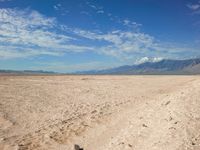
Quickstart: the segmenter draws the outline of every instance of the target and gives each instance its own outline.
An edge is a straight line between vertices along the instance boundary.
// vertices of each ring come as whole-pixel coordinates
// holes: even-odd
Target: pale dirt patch
[[[86,150],[130,150],[200,150],[200,144],[200,76],[0,76],[0,149],[11,150],[28,150],[73,150],[76,143]]]

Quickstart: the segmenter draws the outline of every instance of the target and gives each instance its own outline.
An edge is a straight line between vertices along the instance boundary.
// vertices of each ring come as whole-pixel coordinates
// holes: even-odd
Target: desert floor
[[[85,150],[200,150],[200,76],[8,76],[2,75],[0,78],[0,150],[74,150],[74,145],[77,144]]]

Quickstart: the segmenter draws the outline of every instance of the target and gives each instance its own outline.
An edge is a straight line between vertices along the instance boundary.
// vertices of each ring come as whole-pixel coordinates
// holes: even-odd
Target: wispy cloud
[[[89,6],[94,9],[97,10],[98,9],[95,5],[91,5],[91,3]]]
[[[13,0],[0,0],[0,2],[6,2],[11,1]]]
[[[62,52],[58,53],[60,52],[45,50],[41,48],[33,49],[35,48],[25,48],[25,49],[21,47],[17,46],[7,45],[0,45],[0,58],[2,59],[6,59],[23,58],[32,57],[40,55],[47,55],[58,56],[62,55]]]
[[[154,37],[148,34],[132,28],[118,29],[120,30],[103,31],[105,32],[99,31],[85,30],[77,28],[71,28],[66,25],[60,25],[55,18],[47,17],[39,13],[39,12],[28,9],[24,10],[12,9],[0,9],[0,58],[23,58],[41,55],[48,55],[59,56],[71,52],[75,53],[86,52],[92,52],[97,54],[102,55],[110,56],[122,61],[128,61],[133,63],[141,58],[143,58],[141,61],[146,59],[142,57],[152,58],[163,58],[170,57],[183,56],[182,53],[189,54],[186,52],[190,51],[190,55],[194,55],[197,53],[196,49],[189,47],[176,45],[171,43],[166,44],[166,43],[161,42]],[[141,25],[128,19],[123,19],[122,23],[124,26],[135,25],[138,29]]]
[[[191,4],[193,3],[190,3],[186,5],[186,6],[191,10],[193,14],[200,14],[200,1],[196,3]]]
[[[53,6],[54,10],[60,13],[60,15],[64,16],[68,14],[70,11],[64,8],[63,5],[62,5],[59,3]]]
[[[104,8],[105,7],[99,6],[96,4],[95,5],[90,2],[89,3],[87,0],[86,5],[91,8],[95,11],[95,13],[104,15],[106,19],[107,18],[111,21],[124,26],[130,28],[132,28],[137,29],[143,25],[129,19],[124,19],[117,16],[111,13],[106,11]],[[82,13],[88,15],[88,12],[84,13],[86,12]]]
[[[196,10],[200,8],[200,4],[187,4],[187,7],[191,9],[192,10]]]
[[[44,55],[42,54],[51,55],[59,55],[63,53],[71,51],[74,52],[80,52],[89,50],[93,49],[90,47],[83,46],[71,44],[71,41],[77,40],[73,37],[69,36],[65,34],[59,33],[59,26],[55,18],[48,18],[42,15],[36,11],[34,11],[27,9],[23,11],[15,9],[0,9],[0,41],[1,45],[6,45],[6,47],[0,46],[1,57],[5,58],[22,57],[34,55]],[[13,51],[13,57],[12,54]]]
[[[80,14],[87,15],[89,16],[91,14],[89,12],[85,11],[81,11]]]
[[[105,11],[104,10],[102,6],[98,6],[91,3],[87,1],[86,4],[87,6],[91,8],[98,14],[104,14]]]
[[[127,31],[121,30],[116,30],[105,33],[99,32],[89,31],[78,29],[70,29],[70,32],[72,32],[78,36],[83,37],[87,39],[93,40],[97,42],[104,42],[104,44],[98,47],[96,50],[97,53],[110,56],[115,57],[122,61],[126,61],[128,60],[133,61],[137,59],[135,58],[140,58],[145,56],[147,55],[151,58],[155,57],[157,58],[161,57],[164,58],[168,58],[180,56],[183,56],[182,53],[187,54],[189,50],[191,55],[193,55],[198,52],[198,50],[190,47],[185,46],[181,46],[170,43],[166,43],[160,42],[157,40],[152,36],[148,34],[146,34],[136,30],[131,30]]]
[[[97,13],[102,14],[105,12],[102,10],[98,10]]]
[[[53,6],[55,10],[60,10],[62,6],[62,5],[58,3],[59,4],[57,4]]]
[[[125,26],[133,28],[137,28],[142,26],[142,24],[137,23],[128,19],[124,19],[123,21],[120,20],[121,23]]]

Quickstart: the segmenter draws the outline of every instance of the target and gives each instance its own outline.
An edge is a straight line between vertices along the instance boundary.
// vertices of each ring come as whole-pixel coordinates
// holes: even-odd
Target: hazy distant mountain
[[[127,65],[109,69],[97,71],[93,70],[92,71],[78,72],[80,74],[200,74],[200,58],[196,59],[179,60],[175,60],[165,59],[158,62],[147,62],[137,65]]]
[[[101,70],[95,70],[78,72],[74,73],[76,74],[109,74],[124,75],[139,74],[143,75],[154,74],[184,74],[182,75],[187,74],[200,74],[200,58],[196,58],[198,59],[177,60],[175,60],[165,59],[158,62],[146,62],[141,64],[135,65],[127,65],[109,69]],[[5,74],[58,74],[58,73],[50,71],[36,70],[37,71],[29,70],[18,71],[10,70],[0,70],[0,74],[4,73]]]
[[[0,73],[9,74],[56,74],[56,72],[49,71],[37,70],[25,70],[21,71],[15,70],[0,70]]]

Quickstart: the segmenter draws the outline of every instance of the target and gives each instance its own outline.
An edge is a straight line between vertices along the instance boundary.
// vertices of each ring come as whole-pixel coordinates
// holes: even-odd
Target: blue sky
[[[0,69],[27,70],[45,70],[61,72],[71,72],[83,70],[102,69],[114,67],[122,65],[129,65],[142,63],[148,61],[159,61],[163,59],[182,59],[200,57],[200,0],[0,0]]]

